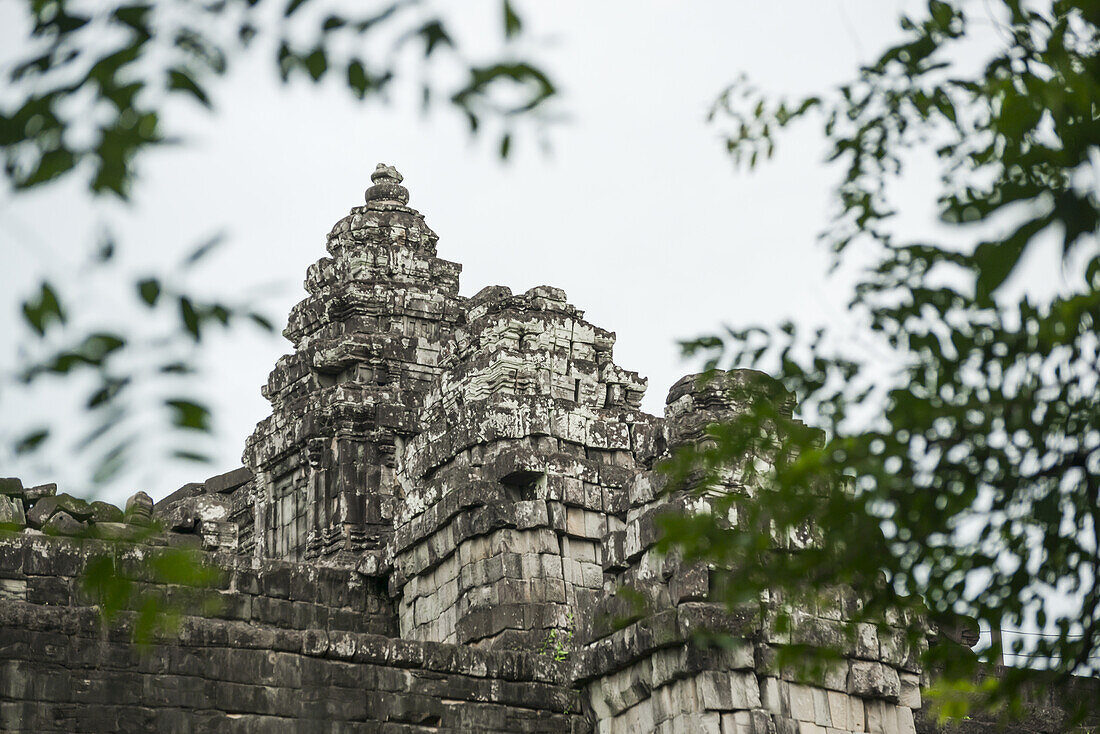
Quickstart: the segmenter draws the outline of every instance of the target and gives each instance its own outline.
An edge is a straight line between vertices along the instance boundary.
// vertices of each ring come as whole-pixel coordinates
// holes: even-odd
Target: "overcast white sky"
[[[20,328],[16,304],[45,276],[105,299],[81,265],[101,228],[109,225],[119,238],[122,266],[134,274],[167,267],[208,235],[224,229],[228,244],[189,279],[194,288],[232,298],[277,285],[265,302],[269,313],[281,320],[302,295],[305,267],[324,255],[325,234],[362,196],[377,161],[392,163],[404,174],[414,205],[440,235],[439,256],[463,263],[462,293],[470,296],[485,285],[504,284],[519,292],[537,284],[560,286],[593,323],[617,332],[616,361],[650,378],[646,409],[660,413],[668,386],[695,367],[681,360],[676,342],[730,323],[769,322],[788,317],[803,321],[839,319],[848,292],[824,278],[827,260],[814,238],[828,217],[828,192],[835,173],[822,165],[822,146],[809,129],[782,140],[776,161],[751,174],[736,172],[725,155],[718,130],[705,122],[707,109],[720,90],[742,72],[771,92],[797,94],[849,79],[855,68],[895,37],[902,3],[877,0],[790,0],[783,2],[582,2],[524,3],[528,31],[563,92],[559,107],[570,119],[550,131],[552,150],[546,155],[529,139],[518,139],[514,159],[503,165],[495,154],[495,140],[471,140],[464,121],[442,107],[426,119],[408,97],[388,106],[355,104],[337,84],[280,86],[268,57],[243,59],[212,90],[216,113],[179,108],[167,122],[188,144],[145,157],[132,206],[89,200],[76,180],[0,201],[0,241],[6,265],[0,272],[0,331],[15,335]],[[244,439],[269,408],[258,391],[287,342],[243,329],[204,341],[202,393],[215,408],[215,463],[211,466],[166,463],[155,454],[140,455],[134,470],[103,493],[116,503],[140,488],[159,498],[183,484],[238,466]],[[56,480],[70,491],[87,493],[85,464],[56,450],[50,462],[14,466],[27,482]],[[74,412],[60,394],[33,398],[9,393],[1,404],[10,426]],[[470,38],[499,37],[498,2],[469,3],[458,21]],[[114,318],[114,305],[81,301],[74,310]]]

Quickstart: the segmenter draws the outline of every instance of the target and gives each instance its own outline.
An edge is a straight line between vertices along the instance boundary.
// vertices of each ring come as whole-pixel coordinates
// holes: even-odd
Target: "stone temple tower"
[[[395,456],[404,441],[420,432],[419,409],[430,382],[439,372],[440,355],[461,316],[458,278],[462,266],[435,257],[437,236],[416,210],[408,207],[409,194],[395,168],[379,164],[362,206],[355,207],[327,235],[329,256],[310,266],[304,283],[309,295],[291,311],[284,334],[296,350],[278,362],[262,392],[272,404],[272,415],[257,426],[244,451],[244,463],[255,475],[256,512],[252,537],[258,555],[296,560],[344,555],[350,558],[365,549],[381,547],[389,536],[395,514]]]
[[[304,284],[309,295],[291,311],[285,333],[295,352],[280,359],[263,390],[273,409],[246,443],[243,469],[204,484],[205,497],[221,493],[235,550],[260,562],[299,562],[316,572],[347,574],[381,609],[376,622],[414,650],[442,645],[459,657],[501,651],[576,661],[567,678],[584,699],[587,731],[649,731],[742,734],[877,732],[914,734],[913,711],[919,708],[917,649],[908,646],[899,627],[861,628],[859,641],[823,679],[774,668],[775,648],[787,640],[746,616],[730,613],[716,596],[714,569],[658,552],[660,516],[668,511],[709,512],[708,499],[683,488],[671,493],[655,464],[678,446],[707,441],[707,426],[742,411],[735,386],[773,382],[766,375],[739,370],[707,383],[690,374],[671,388],[663,418],[640,410],[648,380],[614,362],[615,334],[588,322],[560,289],[541,285],[520,294],[496,285],[467,298],[459,295],[459,265],[436,257],[437,237],[414,208],[398,171],[380,163],[364,198],[328,235],[328,256],[310,267]],[[843,645],[856,599],[830,608],[796,611],[797,633]],[[731,643],[724,648],[698,647],[696,638],[718,632]],[[782,390],[767,390],[783,409],[792,407]],[[446,722],[450,714],[425,714],[424,722]],[[729,491],[757,491],[739,485],[732,471]],[[533,731],[529,726],[504,725],[494,730]],[[372,716],[397,715],[381,707]]]
[[[467,298],[459,295],[459,265],[436,257],[437,237],[414,208],[395,168],[379,164],[364,200],[327,235],[327,255],[307,270],[305,299],[292,309],[285,332],[294,352],[279,359],[263,390],[273,409],[246,442],[243,467],[182,487],[156,504],[141,494],[126,512],[0,477],[0,731],[452,732],[525,732],[709,734],[916,734],[922,702],[921,650],[946,636],[911,636],[905,620],[863,621],[851,590],[831,589],[807,609],[769,593],[757,609],[727,609],[721,591],[737,581],[734,571],[661,551],[660,532],[666,512],[714,512],[713,495],[669,483],[658,462],[683,446],[707,444],[710,426],[744,413],[748,394],[790,412],[794,402],[771,377],[747,370],[684,377],[670,388],[661,418],[640,410],[648,380],[614,362],[615,334],[589,322],[558,287],[538,286],[520,294],[496,285]],[[180,631],[157,638],[153,654],[134,649],[121,628],[105,633],[79,576],[93,559],[109,558],[150,599],[182,602]],[[149,558],[178,547],[199,550],[219,578],[212,588],[190,589],[146,573]],[[780,649],[827,645],[841,654],[819,671],[779,664]],[[723,489],[749,499],[768,489],[763,471],[748,477],[733,461],[721,478]],[[818,540],[810,527],[805,534],[776,539],[776,549],[794,553]],[[782,610],[791,612],[787,630],[766,622]],[[1028,732],[1063,731],[1056,720]],[[921,734],[940,731],[926,720]]]

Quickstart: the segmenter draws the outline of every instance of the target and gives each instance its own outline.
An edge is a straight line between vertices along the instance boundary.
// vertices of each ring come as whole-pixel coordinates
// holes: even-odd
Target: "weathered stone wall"
[[[222,581],[196,597],[191,590],[158,589],[140,556],[158,551],[149,547],[40,537],[0,539],[0,731],[25,732],[332,732],[386,732],[461,731],[586,731],[579,694],[570,687],[570,667],[531,653],[480,651],[470,648],[395,639],[393,613],[374,582],[353,571],[272,561],[252,565],[219,556],[206,559],[212,564],[228,561]],[[88,559],[104,553],[112,553],[145,589],[186,603],[180,624],[143,647],[133,644],[134,613],[126,612],[106,628],[79,588],[79,576]]]
[[[152,597],[162,601],[162,606],[216,619],[280,629],[359,632],[395,636],[396,620],[384,581],[347,569],[194,551],[202,567],[213,569],[217,580],[211,587],[194,588],[164,583],[154,559],[166,551],[159,546],[42,536],[0,536],[0,599],[47,607],[89,608],[98,600],[84,588],[85,570],[89,562],[98,558],[111,558],[119,576],[132,581],[134,605]]]

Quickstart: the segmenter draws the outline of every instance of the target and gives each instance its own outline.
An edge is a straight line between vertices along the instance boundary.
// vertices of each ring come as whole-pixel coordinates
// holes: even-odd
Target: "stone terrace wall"
[[[206,593],[222,602],[221,611],[183,618],[178,629],[143,648],[132,644],[133,613],[123,612],[117,624],[104,630],[96,609],[87,605],[73,579],[92,554],[107,551],[132,560],[155,549],[46,538],[0,540],[0,732],[295,732],[481,732],[588,732],[578,694],[570,688],[569,667],[530,653],[490,652],[439,644],[404,641],[374,633],[393,634],[394,620],[388,608],[382,609],[372,579],[357,579],[355,572],[284,563],[228,568],[223,581]]]
[[[1076,677],[1062,683],[1054,680],[1034,684],[1022,691],[1024,718],[1010,722],[999,721],[996,716],[975,710],[967,719],[941,724],[927,699],[917,717],[916,728],[918,734],[1063,734],[1070,731],[1079,734],[1093,734],[1100,730],[1100,708],[1096,707],[1100,699],[1100,679]],[[1075,728],[1071,728],[1068,723],[1069,712],[1082,703],[1087,703],[1093,706],[1086,719]],[[988,675],[1001,675],[1001,670],[992,670]]]
[[[0,606],[0,730],[16,732],[217,732],[309,734],[313,732],[587,732],[578,695],[569,688],[562,667],[532,654],[478,651],[440,644],[407,642],[370,634],[280,629],[224,620],[186,617],[175,639],[164,639],[144,649],[131,644],[126,627],[104,635],[93,609],[10,602]]]
[[[199,554],[203,562],[222,571],[220,580],[211,588],[199,590],[157,583],[148,560],[162,550],[156,547],[126,543],[41,536],[0,536],[0,602],[22,602],[41,607],[90,607],[94,602],[83,589],[79,579],[90,559],[105,556],[114,558],[119,574],[134,581],[140,600],[154,595],[163,601],[212,618],[283,629],[360,632],[388,635],[396,633],[396,620],[382,581],[349,570],[277,561],[263,561],[227,554]]]

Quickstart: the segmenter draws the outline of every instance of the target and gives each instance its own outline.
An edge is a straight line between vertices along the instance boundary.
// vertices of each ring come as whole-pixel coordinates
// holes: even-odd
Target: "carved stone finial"
[[[374,185],[367,189],[365,196],[366,202],[379,201],[385,201],[398,203],[403,205],[408,203],[409,193],[407,189],[399,184],[403,181],[403,177],[394,166],[379,163],[370,177]]]
[[[375,170],[371,175],[372,183],[378,184],[384,182],[399,184],[403,181],[403,177],[394,166],[389,165],[382,163],[378,163]]]

